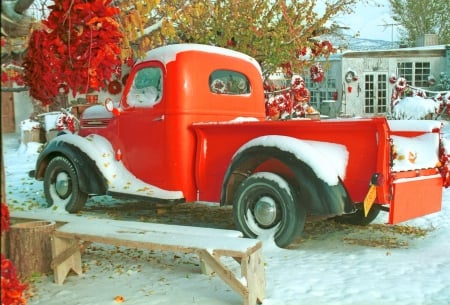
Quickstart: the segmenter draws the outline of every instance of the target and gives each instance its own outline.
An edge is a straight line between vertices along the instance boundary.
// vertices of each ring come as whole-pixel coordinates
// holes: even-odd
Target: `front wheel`
[[[278,175],[267,172],[260,172],[252,175],[244,180],[238,188],[235,196],[233,209],[234,219],[237,226],[247,237],[255,238],[259,236],[268,235],[272,235],[276,243],[279,247],[286,247],[298,237],[303,230],[305,222],[306,214],[304,207],[298,202],[296,194],[287,181]]]
[[[44,177],[44,192],[49,206],[55,205],[63,208],[70,213],[75,213],[82,209],[87,199],[87,194],[83,192],[79,189],[79,185],[78,176],[72,163],[67,158],[59,156],[52,159],[47,166]]]

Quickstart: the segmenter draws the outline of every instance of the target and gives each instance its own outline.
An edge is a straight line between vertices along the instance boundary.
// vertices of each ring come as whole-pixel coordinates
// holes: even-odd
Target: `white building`
[[[385,115],[389,113],[392,90],[394,85],[388,80],[393,76],[405,78],[410,86],[424,89],[431,97],[435,92],[450,91],[450,45],[435,45],[433,46],[384,50],[356,51],[348,51],[330,56],[328,63],[322,63],[325,67],[329,66],[326,72],[324,80],[320,83],[313,83],[309,81],[307,85],[311,92],[311,104],[321,110],[322,114],[358,116],[364,116]],[[309,80],[309,76],[304,79]]]

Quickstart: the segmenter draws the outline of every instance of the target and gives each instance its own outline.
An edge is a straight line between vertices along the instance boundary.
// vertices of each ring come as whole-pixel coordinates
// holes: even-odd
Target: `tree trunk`
[[[24,12],[33,4],[34,0],[18,0],[15,5],[14,8],[15,12],[21,14]]]
[[[23,0],[19,1],[2,1],[1,6],[1,19],[2,35],[4,32],[7,36],[14,37],[24,37],[29,35],[31,27],[33,20],[31,17],[25,15],[20,11],[15,9],[23,10],[26,5],[30,5],[29,0]]]
[[[45,221],[35,221],[31,222],[19,223],[11,226],[9,232],[9,255],[10,259],[16,268],[20,278],[25,278],[35,273],[47,273],[51,271],[51,267],[50,267],[52,258],[51,243],[51,234],[55,228],[55,222]]]

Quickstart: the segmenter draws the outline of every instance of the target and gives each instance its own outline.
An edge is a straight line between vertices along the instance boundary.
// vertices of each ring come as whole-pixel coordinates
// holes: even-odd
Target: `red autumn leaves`
[[[120,54],[121,50],[119,45],[123,36],[119,30],[119,24],[114,18],[119,12],[119,8],[110,5],[111,0],[94,0],[90,1],[78,0],[69,1],[65,0],[60,0],[50,7],[51,12],[47,20],[43,21],[43,29],[36,30],[31,34],[28,52],[23,65],[25,69],[25,82],[30,88],[30,95],[45,105],[52,104],[54,96],[57,96],[61,87],[67,86],[71,89],[74,96],[78,93],[86,93],[91,90],[98,90],[106,88],[121,64]]]
[[[1,258],[1,305],[24,305],[27,303],[23,295],[24,290],[27,288],[27,284],[22,284],[19,280],[14,266],[11,261],[5,258],[2,253]],[[1,202],[1,234],[2,234],[9,229],[9,211],[7,205]]]

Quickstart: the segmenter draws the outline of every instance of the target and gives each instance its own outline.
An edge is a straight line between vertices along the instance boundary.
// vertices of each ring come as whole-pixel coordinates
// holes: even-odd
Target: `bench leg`
[[[242,275],[246,278],[247,282],[248,294],[247,300],[244,299],[244,305],[250,305],[261,304],[265,298],[266,278],[265,280],[264,262],[261,249],[258,249],[249,256],[241,261],[241,269]]]
[[[62,284],[70,271],[73,270],[76,274],[81,275],[82,273],[81,258],[80,247],[76,239],[67,239],[54,236],[53,235],[51,244],[52,246],[52,253],[53,259],[51,265],[53,269],[54,273],[54,279],[56,284]]]
[[[202,255],[199,255],[200,259],[200,265],[201,273],[208,276],[212,276],[214,273],[214,271],[202,257]]]
[[[239,280],[233,272],[220,262],[220,256],[215,256],[204,250],[197,251],[203,266],[202,269],[202,271],[206,270],[208,274],[216,273],[222,280],[243,297],[244,305],[254,305],[262,303],[265,296],[265,288],[266,284],[265,280],[264,261],[263,261],[261,249],[260,248],[247,257],[245,257],[240,260],[241,266],[241,276],[245,277],[245,281]]]

